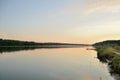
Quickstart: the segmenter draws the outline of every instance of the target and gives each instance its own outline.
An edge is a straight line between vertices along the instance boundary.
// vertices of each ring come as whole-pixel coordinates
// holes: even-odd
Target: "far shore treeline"
[[[54,42],[56,43],[52,42],[49,42],[43,43],[31,41],[22,41],[16,40],[4,39],[0,39],[0,47],[4,47],[17,46],[15,47],[20,46],[27,46],[25,47],[29,46],[28,47],[32,46],[35,47],[33,46],[37,47],[38,45],[38,47],[42,46],[46,46],[49,45],[47,46],[54,45],[64,45],[62,46],[67,45],[69,46],[69,45],[73,46],[71,45],[75,46],[73,45],[78,46],[88,46],[88,44],[79,44],[65,43],[58,43]]]
[[[46,49],[50,48],[48,49],[57,48],[69,48],[70,46],[70,48],[74,47],[89,46],[88,44],[78,44],[64,43],[58,43],[48,42],[44,43],[29,41],[24,41],[16,40],[4,39],[0,39],[0,53],[7,52],[19,51],[24,50],[30,50],[37,49],[48,48]]]
[[[48,49],[57,48],[71,48],[78,47],[89,46],[89,44],[77,44],[67,43],[63,43],[49,42],[44,43],[31,41],[22,41],[18,40],[4,39],[0,39],[0,53],[7,52],[19,51],[24,50],[30,50],[37,49],[48,48],[46,49],[50,48]]]

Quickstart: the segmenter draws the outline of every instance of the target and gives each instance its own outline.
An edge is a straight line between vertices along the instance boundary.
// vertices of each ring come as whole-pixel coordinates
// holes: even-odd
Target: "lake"
[[[0,80],[115,80],[113,76],[110,74],[108,69],[109,69],[107,64],[100,62],[98,58],[97,60],[97,52],[93,50],[87,50],[86,47],[79,47],[75,48],[58,48],[44,49],[46,48],[30,50],[25,50],[10,52],[4,52],[0,54]]]

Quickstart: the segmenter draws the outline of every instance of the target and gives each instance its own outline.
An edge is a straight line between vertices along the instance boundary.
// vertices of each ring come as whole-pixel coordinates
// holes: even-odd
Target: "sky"
[[[80,43],[85,43],[90,44],[101,41],[108,40],[116,40],[120,39],[120,0],[0,0],[0,38],[9,39],[23,40],[28,41],[47,42],[61,42]]]

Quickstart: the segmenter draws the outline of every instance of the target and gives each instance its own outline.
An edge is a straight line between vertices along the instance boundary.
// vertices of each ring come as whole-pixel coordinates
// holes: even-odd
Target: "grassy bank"
[[[104,62],[108,62],[111,68],[111,72],[114,72],[120,74],[120,55],[115,53],[120,53],[120,46],[103,46],[101,47],[96,47],[96,51],[99,53],[97,54],[99,59],[100,59],[100,61]]]

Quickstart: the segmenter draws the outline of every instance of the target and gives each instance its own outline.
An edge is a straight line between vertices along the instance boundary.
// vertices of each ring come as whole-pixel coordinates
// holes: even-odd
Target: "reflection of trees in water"
[[[29,50],[38,49],[34,47],[0,47],[0,53],[7,52],[19,51],[24,50]]]
[[[45,45],[43,46],[8,46],[0,47],[0,53],[7,52],[20,51],[25,50],[29,50],[40,49],[44,49],[42,48],[47,49],[60,48],[73,48],[80,47],[78,48],[83,47],[87,47],[85,46],[79,46],[73,45],[75,46],[71,45]]]
[[[38,49],[43,48],[61,48],[76,47],[82,47],[80,46],[84,47],[82,46],[88,46],[88,44],[77,44],[63,43],[40,43],[36,42],[24,41],[14,40],[4,39],[0,39],[0,53],[7,52],[15,51],[26,50],[31,50],[36,49],[40,48]]]
[[[12,52],[17,51],[28,50],[41,49],[45,48],[48,49],[57,48],[61,48],[59,47],[34,47],[30,46],[24,47],[17,46],[15,47],[0,47],[0,53],[7,52]]]

